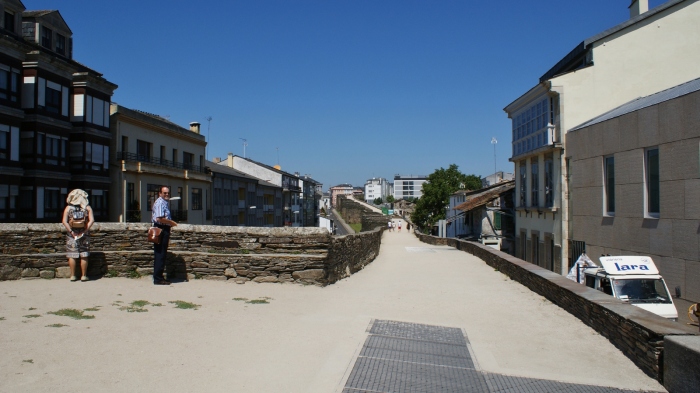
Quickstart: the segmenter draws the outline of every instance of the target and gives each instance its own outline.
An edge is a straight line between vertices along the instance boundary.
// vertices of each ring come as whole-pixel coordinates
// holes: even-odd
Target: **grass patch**
[[[267,298],[261,298],[259,299],[255,299],[247,301],[246,302],[246,303],[251,304],[268,304],[270,303]]]
[[[152,303],[151,306],[156,307],[160,307],[164,305],[161,303]]]
[[[129,278],[136,279],[141,278],[141,274],[136,270],[131,270],[130,272],[129,270],[128,276]]]
[[[246,249],[241,249],[240,252],[242,254],[249,254],[250,252],[250,250]]]
[[[179,300],[175,300],[177,301],[171,301],[168,303],[175,304],[175,308],[184,309],[192,309],[196,310],[201,306],[196,304]]]
[[[42,254],[48,254],[52,253],[52,250],[46,249],[41,249],[39,252]]]
[[[50,327],[57,328],[69,326],[64,324],[59,323],[55,323],[55,324],[46,325],[46,327]]]
[[[37,309],[35,307],[31,307],[27,309],[30,311],[35,310]]]
[[[245,298],[241,298],[238,297],[234,298],[231,300],[238,301],[246,301],[249,299]]]
[[[93,319],[96,317],[93,315],[84,315],[84,312],[82,310],[72,309],[63,309],[53,312],[48,312],[48,314],[56,315],[61,316],[66,316],[75,319]]]
[[[96,307],[92,307],[84,309],[83,311],[88,311],[90,312],[99,311],[99,307],[101,306],[94,306]]]
[[[28,363],[33,364],[33,359],[27,359],[22,361],[25,363]]]
[[[25,315],[24,318],[37,318],[42,316],[38,314],[28,314],[30,315]]]
[[[361,230],[362,224],[360,223],[358,224],[349,224],[350,227],[357,233],[361,232]]]
[[[144,308],[146,306],[150,304],[152,304],[151,303],[145,300],[136,300],[131,303],[131,304],[127,306],[123,306],[119,308],[120,310],[130,312],[147,312],[148,310]]]
[[[5,317],[0,317],[0,321],[6,320],[5,319]]]
[[[113,278],[118,277],[119,273],[119,272],[113,269],[109,269],[106,274],[105,276],[109,278]]]

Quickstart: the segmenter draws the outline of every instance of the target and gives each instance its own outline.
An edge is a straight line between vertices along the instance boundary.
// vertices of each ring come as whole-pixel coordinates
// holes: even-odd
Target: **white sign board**
[[[611,275],[630,275],[635,274],[658,275],[659,271],[650,257],[646,256],[609,256],[607,257],[600,257],[600,262],[607,273]]]

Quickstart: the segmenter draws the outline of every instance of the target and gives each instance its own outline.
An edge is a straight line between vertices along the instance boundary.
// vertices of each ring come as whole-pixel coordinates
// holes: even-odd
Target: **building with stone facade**
[[[175,222],[190,224],[212,224],[211,177],[204,164],[204,159],[206,144],[204,136],[200,134],[200,124],[195,122],[190,124],[190,129],[185,129],[160,116],[132,109],[116,104],[111,104],[111,112],[112,158],[110,167],[112,179],[111,188],[110,221],[123,222],[151,222],[151,205],[157,199],[160,186],[166,185],[170,187],[171,197],[181,198],[170,202],[171,213]]]
[[[245,174],[229,167],[206,161],[207,168],[211,171],[212,179],[212,205],[213,209],[212,220],[212,225],[235,226],[282,227],[284,222],[282,212],[282,188],[273,184]]]
[[[61,219],[67,193],[74,188],[81,188],[88,192],[91,204],[97,220],[108,220],[109,186],[109,149],[111,137],[109,125],[109,104],[116,85],[108,81],[98,72],[75,61],[72,55],[73,41],[72,32],[59,11],[27,11],[20,0],[1,0],[0,37],[0,174],[0,222],[57,222]]]
[[[422,184],[428,181],[427,176],[411,175],[401,175],[397,174],[394,178],[393,195],[395,200],[399,200],[408,198],[412,198],[416,199],[422,196]]]
[[[682,298],[695,303],[700,301],[700,237],[698,230],[700,213],[700,78],[681,85],[631,101],[570,130],[568,137],[567,158],[570,162],[571,178],[569,185],[571,190],[572,238],[583,245],[589,255],[650,255],[672,291],[676,286],[681,288]]]
[[[569,191],[569,163],[566,158],[567,133],[575,127],[630,100],[666,89],[700,76],[700,52],[697,48],[700,38],[697,22],[700,18],[700,2],[696,0],[671,0],[649,11],[647,0],[635,0],[630,7],[630,19],[583,41],[541,77],[538,84],[504,108],[512,123],[512,155],[510,159],[515,165],[516,187],[516,256],[542,266],[548,266],[558,273],[565,273],[578,256],[572,242]]]

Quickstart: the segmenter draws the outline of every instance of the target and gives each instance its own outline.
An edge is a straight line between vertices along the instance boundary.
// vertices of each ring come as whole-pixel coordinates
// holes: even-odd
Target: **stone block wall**
[[[359,270],[374,259],[379,251],[381,234],[361,234],[334,238],[323,228],[269,228],[180,225],[173,229],[168,252],[166,272],[169,279],[180,280],[195,278],[218,280],[234,280],[240,284],[247,281],[266,282],[293,282],[325,286]],[[1,224],[0,229],[0,281],[32,277],[61,278],[70,276],[65,250],[65,231],[61,224]],[[91,231],[88,275],[92,277],[135,277],[152,274],[153,264],[153,245],[145,240],[149,224],[135,223],[96,223]],[[338,274],[339,271],[350,272],[345,275]]]
[[[700,337],[696,330],[683,324],[670,321],[656,315],[570,280],[563,276],[476,242],[433,237],[416,231],[416,236],[423,242],[436,245],[447,245],[472,254],[494,268],[556,304],[578,318],[604,336],[647,374],[663,383],[664,339],[668,336],[688,336],[700,343]]]
[[[361,232],[371,231],[378,227],[382,228],[386,228],[389,217],[383,214],[373,210],[351,198],[344,195],[339,195],[337,201],[337,209],[348,224],[354,224],[361,223]]]

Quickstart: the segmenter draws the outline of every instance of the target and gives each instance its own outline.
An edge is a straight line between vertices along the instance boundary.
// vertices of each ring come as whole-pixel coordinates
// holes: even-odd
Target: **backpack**
[[[74,206],[71,212],[69,212],[68,222],[71,228],[80,229],[85,228],[86,223],[88,214],[86,210],[82,210],[79,206]]]

